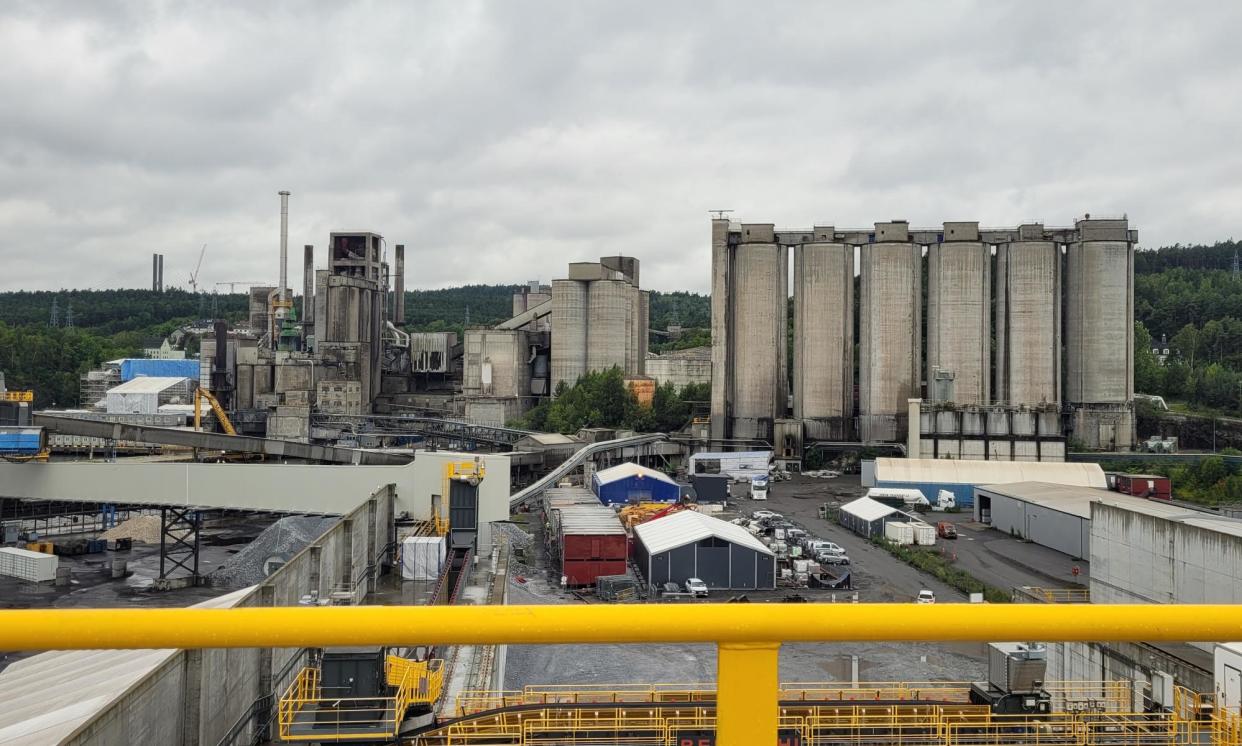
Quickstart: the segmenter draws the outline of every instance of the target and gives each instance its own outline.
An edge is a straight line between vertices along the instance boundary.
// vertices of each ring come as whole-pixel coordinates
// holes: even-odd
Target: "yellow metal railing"
[[[1025,586],[1020,590],[1035,599],[1047,603],[1090,603],[1090,596],[1088,588],[1052,588]]]
[[[775,743],[779,720],[778,652],[781,642],[1054,640],[1058,641],[1193,641],[1242,639],[1242,607],[1229,605],[1150,605],[1137,614],[1134,605],[975,605],[807,604],[794,619],[776,604],[656,605],[613,606],[403,606],[236,608],[0,610],[0,650],[303,647],[403,645],[714,642],[717,646],[717,744],[728,746]],[[970,743],[961,735],[952,743]]]
[[[395,737],[409,707],[416,704],[431,704],[439,699],[443,685],[443,660],[416,661],[389,655],[386,660],[385,682],[396,690],[392,697],[338,697],[322,690],[319,668],[305,667],[299,673],[278,702],[278,731],[282,740],[295,741],[371,740],[380,735]]]

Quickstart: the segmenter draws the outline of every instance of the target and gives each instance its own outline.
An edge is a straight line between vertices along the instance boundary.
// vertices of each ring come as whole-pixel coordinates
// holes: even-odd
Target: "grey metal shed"
[[[649,584],[655,587],[667,582],[682,584],[691,577],[701,578],[710,589],[727,590],[774,589],[776,584],[776,559],[774,553],[760,541],[740,526],[692,511],[682,511],[635,527],[635,562]]]

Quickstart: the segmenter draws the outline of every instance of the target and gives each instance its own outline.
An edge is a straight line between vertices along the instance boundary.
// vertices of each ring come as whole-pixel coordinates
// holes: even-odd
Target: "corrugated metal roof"
[[[106,392],[110,394],[125,394],[158,393],[188,380],[183,377],[138,377],[112,388]]]
[[[559,508],[561,533],[571,535],[608,535],[625,534],[625,530],[615,512],[609,508],[601,506],[576,505]]]
[[[875,478],[877,482],[925,483],[941,483],[989,485],[1025,482],[1041,482],[1107,489],[1107,482],[1102,468],[1096,463],[1029,462],[928,459],[910,459],[883,457],[875,459]]]
[[[32,746],[60,742],[87,723],[175,654],[176,650],[91,650],[46,652],[15,662],[0,672],[0,738],[0,744],[7,746]],[[230,608],[254,590],[248,587],[198,604],[195,608]]]
[[[1038,505],[1085,519],[1090,519],[1091,504],[1095,502],[1103,503],[1142,514],[1242,537],[1242,520],[1196,510],[1172,503],[1126,495],[1111,490],[1036,482],[1023,482],[1010,484],[980,485],[977,490]]]
[[[740,526],[690,510],[686,510],[641,524],[634,528],[635,535],[652,554],[666,551],[711,537],[716,537],[772,556],[772,551],[754,536]]]
[[[856,517],[864,521],[870,522],[899,511],[899,509],[879,502],[867,497],[862,497],[841,506],[840,510]]]
[[[582,442],[577,439],[567,435],[556,433],[534,433],[529,435],[524,436],[519,440],[530,440],[541,445],[566,445],[579,444]]]
[[[598,484],[606,484],[634,476],[659,480],[670,484],[677,485],[675,480],[660,472],[637,464],[628,462],[597,472],[594,477]]]

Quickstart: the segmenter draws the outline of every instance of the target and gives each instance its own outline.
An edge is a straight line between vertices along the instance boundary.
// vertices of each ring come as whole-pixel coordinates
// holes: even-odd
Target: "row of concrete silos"
[[[552,338],[550,360],[552,392],[563,381],[572,386],[584,373],[618,367],[627,375],[640,375],[644,372],[648,341],[649,292],[639,289],[639,261],[631,257],[603,257],[599,262],[570,263],[568,278],[552,281]]]
[[[785,393],[792,377],[793,418],[801,421],[807,439],[904,440],[911,397],[960,406],[1056,406],[1065,401],[1073,405],[1072,429],[1089,445],[1124,442],[1132,399],[1132,257],[1134,237],[1124,220],[1082,220],[1072,229],[1046,229],[1040,225],[980,230],[977,223],[945,223],[942,229],[913,230],[904,222],[877,223],[873,231],[842,231],[820,226],[810,231],[777,231],[769,224],[737,224],[721,219],[713,222],[713,438],[771,439],[776,421],[787,416]],[[793,251],[794,352],[789,377],[785,376],[784,323],[786,261]],[[858,251],[858,321],[854,322],[855,247]],[[853,384],[855,327],[858,331],[857,406]],[[1066,341],[1064,380],[1061,363],[1063,314]],[[1062,246],[1068,280],[1062,294]]]

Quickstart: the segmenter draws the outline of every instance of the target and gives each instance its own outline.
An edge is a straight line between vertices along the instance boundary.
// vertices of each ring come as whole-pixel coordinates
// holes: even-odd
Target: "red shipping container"
[[[563,573],[569,586],[593,585],[598,576],[624,574],[627,569],[628,537],[614,510],[603,506],[579,506],[575,505],[558,509],[559,537]]]
[[[1115,490],[1121,493],[1133,496],[1167,500],[1171,500],[1171,480],[1167,477],[1156,475],[1126,474],[1118,474],[1115,478]]]

